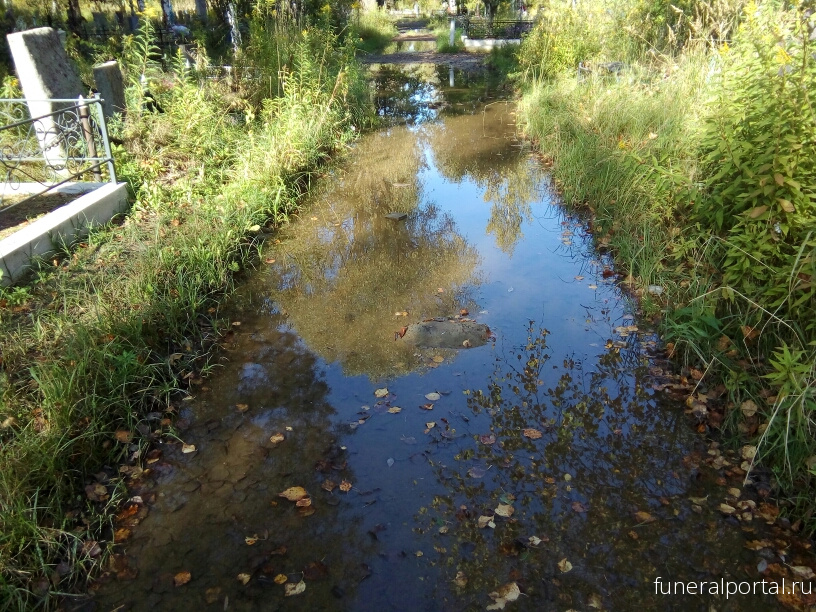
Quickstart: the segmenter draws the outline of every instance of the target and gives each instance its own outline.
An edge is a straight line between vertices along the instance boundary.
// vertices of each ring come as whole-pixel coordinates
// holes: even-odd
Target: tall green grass
[[[43,262],[29,285],[27,302],[0,310],[0,347],[3,356],[0,395],[0,597],[3,609],[57,608],[61,592],[81,591],[112,545],[110,514],[125,493],[125,485],[114,467],[98,478],[90,475],[141,453],[150,440],[173,433],[157,421],[172,415],[190,380],[206,374],[212,368],[211,351],[222,328],[217,309],[241,272],[254,264],[264,229],[280,224],[294,210],[309,173],[355,133],[353,129],[367,119],[367,88],[352,57],[354,47],[325,30],[309,29],[295,34],[290,28],[276,52],[274,40],[256,42],[270,56],[278,53],[287,60],[279,65],[274,98],[254,95],[259,82],[212,82],[185,70],[179,61],[173,72],[160,72],[149,60],[149,40],[136,41],[128,57],[130,106],[126,120],[117,130],[126,144],[116,152],[120,175],[129,182],[135,201],[131,212],[117,225],[93,232],[83,247],[53,262]],[[141,106],[147,86],[165,112],[154,113]],[[108,499],[91,500],[84,488],[101,481]],[[133,432],[135,439],[130,445],[117,441],[115,431]],[[99,541],[103,554],[97,554],[91,542]]]
[[[395,22],[385,11],[381,10],[360,12],[352,22],[352,34],[357,40],[356,45],[359,50],[365,53],[382,53],[391,42],[398,32]]]
[[[643,8],[636,3],[616,4],[618,11],[606,11],[603,3],[565,15],[552,14],[525,42],[520,54],[525,86],[519,117],[524,127],[553,162],[553,176],[567,204],[587,211],[599,246],[611,249],[627,284],[638,295],[647,314],[660,314],[665,337],[679,358],[706,373],[701,389],[725,388],[725,426],[733,443],[759,445],[757,461],[773,469],[783,492],[795,500],[799,516],[813,517],[813,486],[816,473],[816,376],[816,332],[813,315],[816,310],[816,173],[816,119],[812,92],[816,90],[815,41],[809,38],[814,26],[808,14],[777,7],[720,3],[708,17],[673,21],[665,37],[644,26],[640,43],[616,39],[614,27],[621,14],[633,15]],[[757,415],[750,409],[749,400],[759,406]]]

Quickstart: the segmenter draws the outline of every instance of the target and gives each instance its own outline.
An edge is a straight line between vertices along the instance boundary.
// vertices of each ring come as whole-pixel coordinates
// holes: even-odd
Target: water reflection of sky
[[[105,603],[131,602],[134,609],[182,609],[207,602],[230,609],[419,610],[484,610],[497,587],[515,581],[525,594],[507,610],[709,610],[764,610],[776,603],[760,597],[730,601],[694,596],[672,600],[655,596],[652,581],[657,575],[684,581],[742,577],[755,558],[743,548],[744,536],[714,510],[724,495],[701,465],[699,445],[677,407],[659,405],[652,392],[647,349],[653,338],[640,330],[622,338],[614,328],[633,323],[631,305],[608,278],[579,221],[564,214],[552,198],[545,173],[516,138],[512,105],[498,103],[436,121],[440,85],[408,71],[409,84],[390,74],[400,95],[379,107],[411,124],[366,136],[345,163],[316,188],[307,211],[263,255],[273,261],[246,284],[238,299],[244,302],[223,372],[214,376],[188,415],[194,425],[182,435],[201,450],[193,457],[169,454],[157,503],[131,547],[143,574],[106,592]],[[404,346],[393,334],[402,326],[428,317],[457,315],[463,307],[493,330],[497,340],[479,349],[442,351]],[[292,484],[310,491],[313,515],[276,496]],[[291,584],[305,578],[306,592],[286,599],[274,577],[281,575]],[[192,572],[195,580],[180,590],[165,579],[182,568]],[[350,492],[326,491],[325,481],[351,481]],[[712,498],[699,514],[693,510],[689,496]],[[408,214],[403,222],[384,218],[393,210]],[[243,539],[257,534],[266,540],[256,548]],[[512,517],[496,516],[499,505],[513,507]],[[240,571],[252,576],[246,587],[235,581]],[[481,516],[493,516],[494,527],[479,527]],[[635,518],[638,511],[656,519],[646,525]],[[276,446],[268,440],[276,431],[287,439]],[[387,387],[389,394],[379,401],[373,390]],[[428,411],[428,392],[441,394]]]

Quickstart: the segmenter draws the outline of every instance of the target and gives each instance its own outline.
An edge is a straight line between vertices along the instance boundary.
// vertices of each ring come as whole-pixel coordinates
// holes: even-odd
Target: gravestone
[[[32,118],[47,115],[71,105],[68,103],[52,103],[48,99],[76,99],[82,92],[82,84],[61,43],[57,31],[48,27],[43,27],[9,34],[7,38],[20,84]],[[61,140],[61,134],[54,116],[48,116],[36,122],[35,127],[38,139],[44,155],[49,165],[58,168],[63,165],[66,155]]]
[[[114,61],[110,61],[93,67],[93,71],[96,88],[102,99],[102,106],[103,114],[106,120],[110,120],[116,113],[124,114],[126,111],[126,106],[124,80],[118,62]]]
[[[208,18],[208,13],[206,0],[196,0],[195,2],[197,17],[204,23],[206,23]]]

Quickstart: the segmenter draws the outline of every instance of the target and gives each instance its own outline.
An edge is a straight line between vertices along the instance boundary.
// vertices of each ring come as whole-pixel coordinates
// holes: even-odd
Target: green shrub
[[[711,114],[706,121],[701,144],[701,188],[694,201],[695,219],[724,239],[725,247],[721,264],[723,284],[741,292],[777,316],[799,321],[806,339],[816,339],[816,319],[799,317],[802,312],[816,312],[816,159],[816,114],[813,97],[816,90],[816,41],[810,40],[807,25],[794,15],[764,10],[749,13],[733,47],[724,54],[722,72]]]

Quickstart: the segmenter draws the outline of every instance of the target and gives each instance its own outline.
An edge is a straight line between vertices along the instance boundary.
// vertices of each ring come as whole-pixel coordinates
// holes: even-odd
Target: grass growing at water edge
[[[119,133],[127,145],[116,152],[120,173],[130,184],[136,203],[121,224],[93,232],[80,249],[39,267],[23,301],[12,298],[17,290],[4,290],[0,322],[2,374],[0,381],[0,595],[5,609],[56,608],[61,593],[82,590],[115,541],[110,529],[112,511],[126,494],[126,475],[111,467],[125,461],[141,465],[149,446],[177,442],[171,421],[188,386],[193,388],[212,367],[212,349],[225,324],[218,318],[220,300],[231,291],[236,275],[256,261],[264,233],[292,212],[312,170],[351,137],[367,116],[366,86],[352,57],[354,48],[324,30],[288,28],[265,48],[284,47],[290,60],[280,84],[280,96],[255,102],[252,81],[240,82],[237,95],[228,83],[200,79],[176,61],[174,70],[164,73],[154,64],[147,32],[128,49],[129,114]],[[142,72],[164,112],[157,115],[143,108]]]
[[[520,112],[524,126],[554,162],[553,174],[568,204],[588,211],[598,244],[613,251],[626,283],[641,296],[645,312],[661,315],[663,333],[673,353],[704,374],[698,390],[720,398],[721,408],[708,410],[702,425],[726,428],[730,444],[743,445],[748,469],[761,464],[773,470],[782,495],[794,501],[789,512],[808,521],[807,529],[813,531],[816,442],[813,415],[816,408],[816,324],[812,315],[816,310],[816,144],[812,137],[816,124],[812,94],[816,87],[812,14],[771,7],[717,5],[717,19],[706,25],[678,8],[668,38],[644,28],[639,45],[615,33],[627,30],[616,25],[620,12],[604,13],[602,6],[552,13],[527,39],[520,55],[526,86]],[[639,5],[632,3],[622,13],[635,15]],[[689,400],[704,403],[697,392]],[[716,42],[731,36],[728,46]]]

